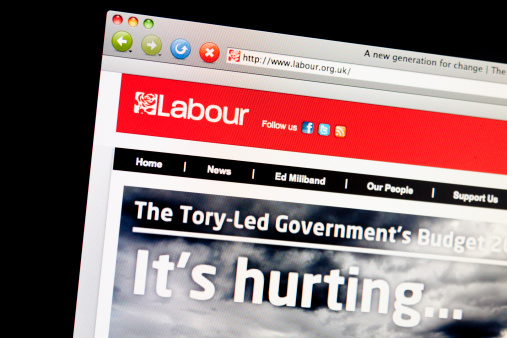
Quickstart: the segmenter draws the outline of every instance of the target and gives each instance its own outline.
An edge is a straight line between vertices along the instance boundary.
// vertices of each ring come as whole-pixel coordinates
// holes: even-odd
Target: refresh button
[[[190,54],[191,50],[189,42],[184,39],[177,39],[173,41],[171,45],[170,50],[173,56],[178,59],[183,59],[187,57]]]

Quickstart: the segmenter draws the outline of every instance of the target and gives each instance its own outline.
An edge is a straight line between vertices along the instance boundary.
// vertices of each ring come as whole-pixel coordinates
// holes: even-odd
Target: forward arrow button
[[[152,50],[158,46],[156,44],[153,40],[149,43],[147,43],[147,46],[151,47],[151,51]]]

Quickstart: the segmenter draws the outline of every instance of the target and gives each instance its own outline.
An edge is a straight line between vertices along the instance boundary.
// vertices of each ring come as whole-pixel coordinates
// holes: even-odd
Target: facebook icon
[[[314,124],[311,122],[303,122],[302,128],[302,132],[306,134],[312,134],[313,132]]]

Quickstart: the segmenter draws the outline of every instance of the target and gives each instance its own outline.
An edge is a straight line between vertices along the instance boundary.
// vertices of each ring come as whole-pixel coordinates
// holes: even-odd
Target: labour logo
[[[228,61],[240,62],[241,52],[240,50],[229,49],[228,54]]]
[[[134,112],[136,113],[154,115],[156,114],[157,104],[158,98],[158,94],[146,94],[143,92],[136,92],[135,95],[136,104],[134,106]]]
[[[249,113],[249,109],[239,108],[229,110],[227,106],[222,107],[215,104],[211,104],[207,106],[198,102],[195,102],[193,98],[189,98],[188,101],[175,100],[171,104],[167,103],[167,108],[172,107],[169,111],[164,111],[164,95],[151,93],[147,94],[143,92],[136,92],[135,95],[134,113],[139,114],[145,114],[153,116],[180,118],[198,121],[204,119],[212,123],[216,123],[221,121],[226,124],[243,125],[245,114]]]

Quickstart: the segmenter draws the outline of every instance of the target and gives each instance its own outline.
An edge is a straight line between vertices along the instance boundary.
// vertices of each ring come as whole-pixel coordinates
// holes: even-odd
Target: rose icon
[[[156,113],[157,104],[158,96],[157,94],[146,94],[146,96],[144,92],[136,92],[135,97],[136,102],[137,102],[134,106],[134,112],[143,114],[145,113],[151,115],[155,115]]]

